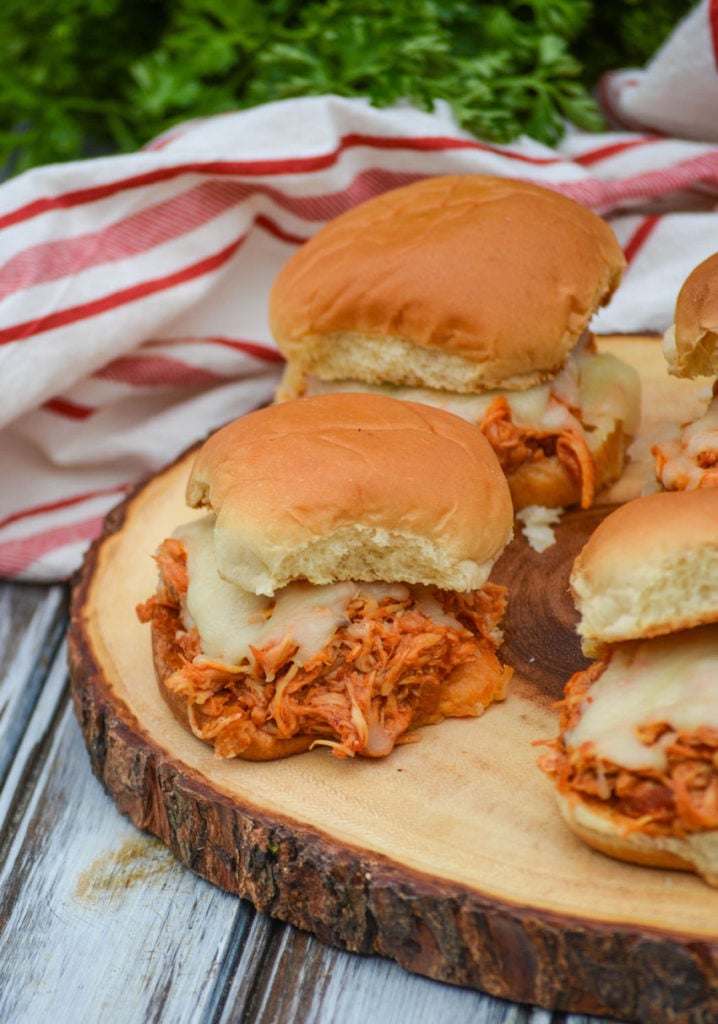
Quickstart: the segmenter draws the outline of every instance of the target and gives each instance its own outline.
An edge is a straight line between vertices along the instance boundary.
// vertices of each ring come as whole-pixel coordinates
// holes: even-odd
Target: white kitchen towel
[[[138,153],[49,166],[30,171],[0,186],[0,367],[3,385],[0,431],[0,576],[39,581],[68,578],[109,511],[130,488],[218,426],[271,399],[282,365],[267,324],[267,298],[274,276],[290,254],[325,222],[367,197],[431,174],[486,173],[530,179],[566,193],[609,219],[624,249],[629,265],[618,294],[592,324],[598,333],[661,331],[670,323],[677,290],[691,268],[718,248],[718,147],[713,142],[624,131],[596,135],[570,131],[556,151],[527,138],[508,146],[490,145],[459,129],[445,105],[428,114],[406,106],[380,110],[361,100],[326,96],[290,100],[184,124]]]
[[[645,68],[619,69],[604,76],[600,88],[602,102],[616,125],[635,130],[649,130],[682,137],[718,142],[718,0],[704,0],[691,11],[669,37]]]

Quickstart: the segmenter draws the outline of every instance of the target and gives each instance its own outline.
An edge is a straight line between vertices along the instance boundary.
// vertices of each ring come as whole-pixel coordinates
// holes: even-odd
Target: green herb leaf
[[[22,0],[4,0],[0,7],[0,166],[12,173],[33,165],[105,152],[134,150],[179,121],[293,96],[331,94],[368,97],[377,107],[407,100],[428,111],[438,99],[449,103],[460,125],[489,141],[508,142],[524,132],[550,145],[561,139],[567,120],[587,130],[598,130],[603,124],[590,90],[603,70],[644,62],[691,5],[691,0],[572,0],[509,0],[505,3],[464,0],[289,0]]]

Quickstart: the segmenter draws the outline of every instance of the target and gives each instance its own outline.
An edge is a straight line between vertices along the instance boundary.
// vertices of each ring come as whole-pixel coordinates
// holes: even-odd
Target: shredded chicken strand
[[[511,474],[524,464],[556,456],[573,479],[579,482],[581,490],[580,504],[583,509],[592,506],[595,496],[595,466],[593,458],[584,438],[574,431],[569,429],[553,431],[518,425],[513,421],[511,409],[506,396],[500,394],[492,400],[479,427],[496,452],[504,473]]]

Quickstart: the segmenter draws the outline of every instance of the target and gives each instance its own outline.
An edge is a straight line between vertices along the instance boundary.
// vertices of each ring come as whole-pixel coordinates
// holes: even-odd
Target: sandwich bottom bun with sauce
[[[333,391],[372,391],[445,408],[477,425],[489,439],[508,478],[515,507],[593,505],[596,494],[620,476],[640,417],[640,381],[635,370],[612,355],[598,352],[589,331],[592,317],[613,295],[626,264],[622,250],[609,224],[585,206],[551,189],[529,182],[477,174],[433,176],[376,196],[333,219],[290,256],[274,281],[269,304],[272,333],[288,364],[276,396],[278,401]]]
[[[186,490],[188,504],[204,513],[177,527],[157,551],[158,591],[137,609],[141,620],[151,623],[155,667],[162,693],[176,716],[221,756],[267,761],[325,744],[335,756],[383,757],[420,727],[453,716],[479,716],[492,701],[503,699],[511,672],[497,658],[507,591],[488,581],[492,566],[512,536],[513,512],[507,484],[490,445],[469,425],[451,414],[378,396],[354,395],[300,399],[253,412],[219,430],[202,446],[194,460]]]
[[[612,512],[596,529],[574,563],[570,583],[581,618],[580,630],[584,652],[597,660],[568,680],[560,707],[559,734],[538,764],[552,778],[563,818],[580,838],[605,854],[637,864],[693,870],[712,885],[718,882],[718,490],[687,492],[661,492],[633,500]]]
[[[635,820],[596,802],[592,803],[558,792],[557,797],[560,811],[565,821],[579,839],[603,854],[625,862],[648,867],[692,871],[702,876],[710,885],[718,886],[718,828],[712,828],[708,831],[687,832],[682,835],[659,833],[652,834],[635,828]]]

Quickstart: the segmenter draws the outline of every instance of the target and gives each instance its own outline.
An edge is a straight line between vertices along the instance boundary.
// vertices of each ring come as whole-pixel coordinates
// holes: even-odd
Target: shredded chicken
[[[526,463],[539,461],[549,457],[556,456],[574,480],[581,484],[581,508],[590,508],[595,498],[595,467],[593,458],[584,438],[573,430],[549,431],[527,426],[519,426],[513,420],[511,410],[506,397],[500,394],[491,402],[479,427],[491,444],[505,473],[510,474]]]
[[[539,759],[539,767],[553,778],[560,793],[578,793],[583,798],[611,808],[628,822],[627,831],[638,830],[651,834],[682,836],[692,832],[718,828],[718,730],[702,725],[693,732],[677,732],[668,722],[658,721],[642,726],[636,734],[647,747],[660,741],[666,756],[666,768],[662,771],[652,768],[631,770],[597,756],[589,742],[573,749],[565,744],[564,733],[574,728],[579,719],[583,702],[590,699],[590,687],[606,668],[608,658],[595,662],[587,669],[574,675],[567,684],[561,710],[559,738],[548,744],[551,750]]]
[[[385,597],[380,601],[362,592],[349,604],[345,621],[325,648],[301,666],[292,660],[298,646],[289,638],[261,649],[251,648],[251,659],[232,667],[204,657],[196,629],[182,626],[181,611],[187,584],[186,553],[180,541],[166,540],[157,555],[161,581],[156,595],[137,609],[141,621],[157,620],[170,608],[178,625],[176,669],[164,682],[169,691],[183,698],[192,729],[199,738],[212,743],[220,757],[234,757],[247,747],[256,730],[282,739],[307,734],[331,748],[334,756],[384,756],[414,728],[452,716],[478,716],[492,700],[503,699],[512,670],[502,665],[495,654],[501,638],[498,626],[506,605],[506,588],[488,584],[481,590],[462,594],[430,589],[446,615],[456,619],[456,625],[435,623],[411,598]]]

